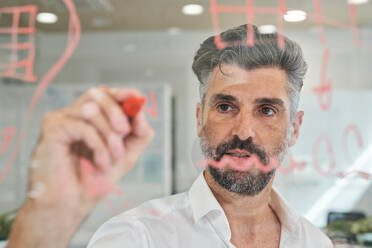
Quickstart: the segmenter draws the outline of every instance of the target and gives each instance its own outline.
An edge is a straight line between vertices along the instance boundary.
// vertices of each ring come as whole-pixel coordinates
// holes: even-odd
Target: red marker
[[[145,103],[146,103],[147,99],[145,96],[129,96],[129,97],[125,99],[125,100],[122,104],[122,108],[125,113],[128,117],[132,118],[137,115],[142,108]]]

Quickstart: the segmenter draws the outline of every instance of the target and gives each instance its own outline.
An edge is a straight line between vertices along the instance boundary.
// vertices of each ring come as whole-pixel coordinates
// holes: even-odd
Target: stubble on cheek
[[[205,125],[203,125],[201,129],[201,148],[204,155],[208,158],[213,158],[215,155],[215,150],[214,146],[210,143],[210,138],[212,135],[212,131]]]
[[[270,157],[275,157],[279,155],[285,149],[288,144],[290,137],[290,130],[289,121],[276,121],[278,122],[267,124],[262,126],[262,130],[260,131],[260,135],[263,141],[263,143],[267,144],[266,148],[265,149]]]

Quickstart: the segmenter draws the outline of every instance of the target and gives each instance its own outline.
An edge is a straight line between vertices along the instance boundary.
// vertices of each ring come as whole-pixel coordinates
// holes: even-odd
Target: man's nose
[[[256,135],[256,126],[257,124],[253,117],[251,113],[247,112],[241,112],[237,117],[236,121],[233,127],[232,134],[238,136],[241,140],[245,140],[249,138],[250,138],[254,139]]]

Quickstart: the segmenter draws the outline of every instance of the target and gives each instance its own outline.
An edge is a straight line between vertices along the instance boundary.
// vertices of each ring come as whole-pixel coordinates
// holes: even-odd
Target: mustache
[[[257,155],[257,157],[265,164],[269,163],[268,162],[268,157],[265,151],[254,144],[251,137],[245,140],[241,140],[237,135],[234,135],[232,139],[229,141],[219,144],[216,148],[216,153],[214,158],[217,162],[221,160],[224,154],[226,154],[229,150],[236,149],[244,150],[250,153],[251,154]]]

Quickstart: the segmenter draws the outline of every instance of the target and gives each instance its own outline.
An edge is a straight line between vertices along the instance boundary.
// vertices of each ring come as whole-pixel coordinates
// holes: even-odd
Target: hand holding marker
[[[121,108],[124,112],[130,119],[130,120],[134,118],[141,110],[142,108],[145,104],[147,100],[146,96],[132,95],[128,97],[121,103]],[[92,155],[88,156],[87,156],[82,155],[80,163],[82,164],[86,163],[90,163]],[[80,149],[80,151],[82,150],[84,149]],[[85,159],[88,158],[88,160]]]

